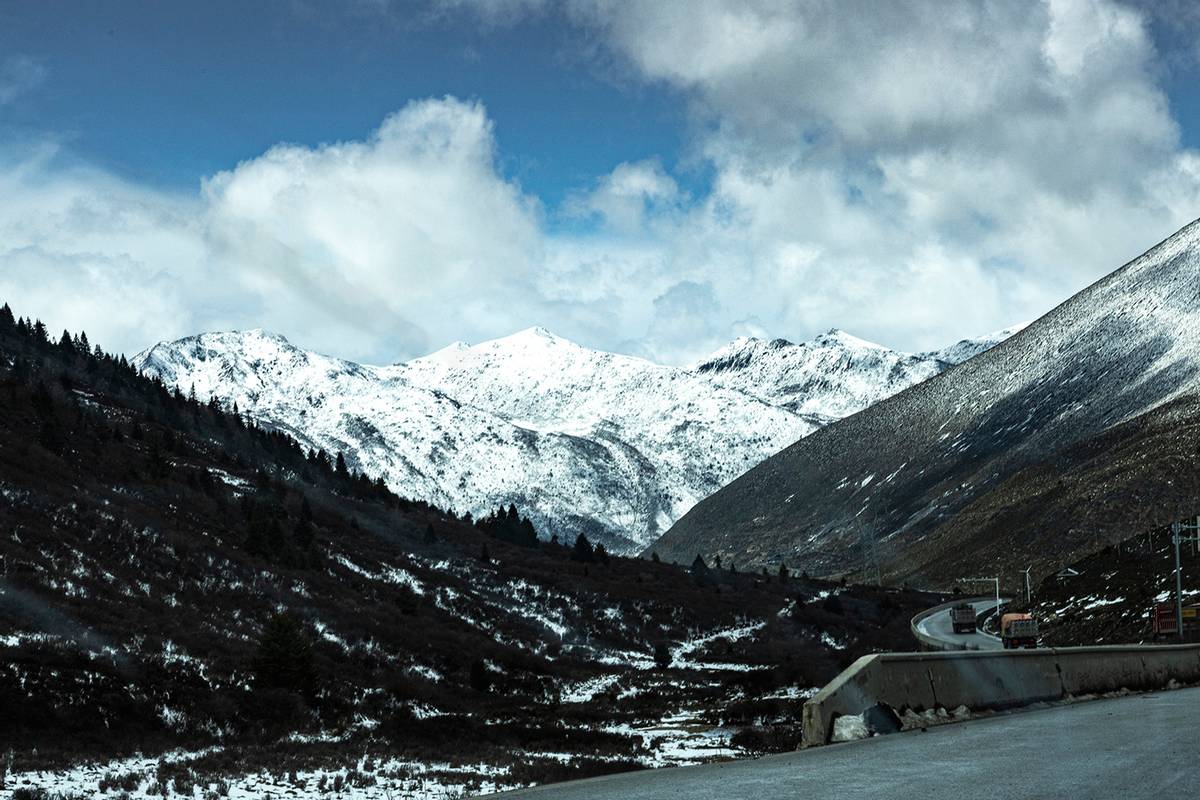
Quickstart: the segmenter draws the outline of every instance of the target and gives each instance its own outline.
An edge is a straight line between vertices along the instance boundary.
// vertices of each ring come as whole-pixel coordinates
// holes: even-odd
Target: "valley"
[[[796,746],[802,700],[860,654],[907,645],[909,617],[941,596],[912,591],[851,586],[795,574],[744,571],[733,564],[673,564],[606,553],[600,545],[524,541],[515,508],[487,526],[391,491],[383,483],[213,402],[196,401],[68,335],[53,343],[39,325],[0,312],[0,590],[0,701],[10,723],[0,727],[6,790],[45,788],[80,796],[109,792],[178,796],[225,787],[235,796],[269,787],[317,793],[320,785],[431,796],[779,751]]]

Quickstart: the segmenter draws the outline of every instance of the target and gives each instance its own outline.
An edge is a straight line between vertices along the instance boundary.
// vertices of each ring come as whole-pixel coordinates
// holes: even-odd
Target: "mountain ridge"
[[[864,540],[873,539],[892,575],[952,580],[956,562],[946,554],[978,547],[999,559],[990,543],[957,515],[977,504],[1003,506],[1002,495],[992,494],[1010,477],[1104,434],[1200,389],[1200,338],[1195,335],[1200,314],[1200,223],[1193,223],[1076,295],[989,351],[800,441],[754,468],[691,510],[654,546],[674,559],[695,552],[732,557],[754,564],[786,561],[817,573],[862,570]],[[1069,540],[1057,548],[1070,555],[1102,543],[1087,532],[1092,511],[1082,506],[1072,512],[1080,522],[1062,535]],[[1097,497],[1140,491],[1111,475],[1108,482],[1091,490]],[[1025,541],[1009,555],[1011,560],[1036,556],[1037,541]],[[1019,526],[1011,519],[1005,527],[992,529],[992,536],[1016,536]],[[1173,509],[1138,507],[1149,516],[1174,513]],[[933,574],[922,570],[933,559],[946,562]]]
[[[135,366],[184,391],[234,404],[261,424],[283,429],[311,448],[343,453],[352,467],[384,476],[389,485],[428,502],[477,515],[510,502],[528,510],[538,528],[568,538],[584,532],[618,552],[635,552],[651,542],[694,504],[763,459],[839,416],[850,413],[948,366],[930,357],[898,353],[840,332],[770,353],[754,344],[737,369],[711,370],[663,366],[638,357],[592,350],[537,326],[473,345],[458,342],[407,362],[377,368],[306,351],[268,330],[208,333],[156,345],[133,358]],[[794,402],[807,391],[805,404]]]

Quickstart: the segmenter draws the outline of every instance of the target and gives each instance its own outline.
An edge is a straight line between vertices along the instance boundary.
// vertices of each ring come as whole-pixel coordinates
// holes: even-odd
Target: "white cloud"
[[[410,356],[457,339],[477,340],[538,323],[589,344],[683,363],[744,332],[798,338],[835,325],[893,346],[923,350],[1035,316],[1193,218],[1200,208],[1200,155],[1184,150],[1159,80],[1161,61],[1139,10],[1108,0],[1048,0],[1038,4],[763,0],[661,0],[653,3],[571,0],[563,18],[610,54],[596,63],[672,89],[691,105],[690,158],[703,164],[712,186],[691,196],[652,152],[578,188],[562,210],[594,225],[582,234],[546,226],[539,203],[499,170],[492,125],[482,105],[448,98],[410,103],[362,140],[311,147],[283,144],[208,179],[195,197],[173,196],[33,157],[0,171],[6,202],[0,210],[0,296],[56,325],[87,326],[92,337],[129,351],[161,338],[217,327],[267,326],[336,355],[381,360]],[[489,23],[516,25],[524,15],[561,13],[541,0],[488,0],[478,13]],[[456,0],[431,19],[452,19],[470,0]]]
[[[22,95],[35,88],[44,81],[48,71],[40,61],[17,53],[0,60],[0,106],[8,105]]]
[[[482,106],[449,99],[415,102],[387,119],[368,140],[310,148],[283,144],[204,183],[209,222],[207,234],[213,257],[236,268],[248,292],[277,299],[263,310],[263,325],[288,329],[300,313],[321,333],[311,338],[355,343],[349,351],[398,355],[437,347],[454,338],[474,338],[522,323],[530,313],[525,304],[537,300],[531,287],[542,249],[538,205],[495,171],[493,129]]]
[[[0,187],[12,201],[0,208],[0,293],[23,313],[45,315],[49,324],[87,328],[94,339],[129,352],[162,338],[215,328],[264,326],[286,333],[302,343],[350,357],[383,360],[418,354],[455,338],[483,338],[541,320],[542,305],[533,283],[544,249],[538,204],[495,171],[492,125],[481,105],[449,99],[414,102],[387,119],[367,140],[311,148],[285,144],[205,180],[198,197],[180,198],[132,186],[97,171],[61,171],[48,156],[29,157],[5,171]]]
[[[748,319],[779,335],[798,336],[835,324],[900,347],[920,348],[1035,316],[1200,214],[1195,154],[1180,149],[1178,127],[1160,85],[1159,58],[1139,10],[1106,0],[1051,0],[1037,4],[949,4],[933,2],[809,2],[802,0],[666,0],[644,4],[575,0],[572,13],[644,79],[682,90],[692,103],[698,153],[716,170],[712,193],[667,230],[653,218],[662,272],[715,288],[709,328],[720,338]]]
[[[566,203],[568,213],[580,216],[597,215],[610,228],[623,234],[634,234],[644,229],[649,218],[663,216],[676,209],[683,199],[677,184],[656,158],[633,163],[621,163],[612,172],[600,178],[591,190],[571,196]]]

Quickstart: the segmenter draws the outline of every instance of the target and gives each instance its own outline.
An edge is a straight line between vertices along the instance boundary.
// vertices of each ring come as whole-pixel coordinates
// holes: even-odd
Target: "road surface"
[[[999,638],[981,631],[971,634],[954,634],[949,608],[925,618],[917,623],[917,628],[923,633],[948,645],[952,649],[961,649],[963,645],[972,650],[998,650],[1003,648]],[[971,601],[977,615],[996,607],[995,599]],[[1001,603],[1008,602],[1003,597]]]
[[[623,774],[514,792],[503,796],[515,800],[790,800],[797,798],[881,798],[935,800],[1046,798],[1120,799],[1191,797],[1200,778],[1200,760],[1196,756],[1196,731],[1200,729],[1200,689],[1190,689],[1107,699],[1003,715],[971,721],[751,760]]]

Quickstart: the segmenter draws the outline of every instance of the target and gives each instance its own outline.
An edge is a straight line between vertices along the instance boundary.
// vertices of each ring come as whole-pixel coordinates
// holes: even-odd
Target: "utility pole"
[[[1027,605],[1031,605],[1031,582],[1030,573],[1032,568],[1032,564],[1023,571],[1025,576],[1026,596]]]
[[[882,586],[881,572],[875,538],[872,531],[864,527],[860,535],[860,541],[863,552],[863,579],[865,584],[873,575],[876,585]]]
[[[1194,523],[1175,522],[1171,524],[1172,542],[1174,550],[1175,570],[1175,590],[1177,634],[1182,642],[1184,632],[1182,610],[1182,575],[1180,553],[1181,542],[1190,541],[1193,545],[1193,551],[1199,538],[1200,540],[1200,515]],[[1182,535],[1185,530],[1198,532],[1196,535],[1186,536]]]

